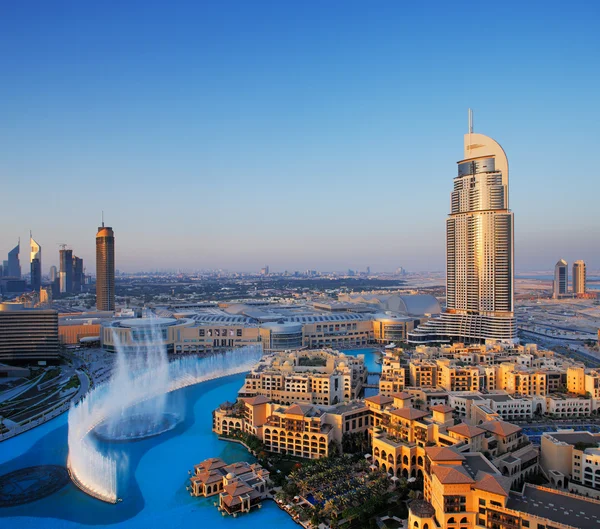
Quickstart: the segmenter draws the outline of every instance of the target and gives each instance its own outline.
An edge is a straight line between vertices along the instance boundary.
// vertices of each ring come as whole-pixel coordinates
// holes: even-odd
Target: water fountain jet
[[[221,377],[249,371],[262,354],[262,346],[249,346],[201,358],[188,357],[169,362],[163,340],[158,328],[149,317],[149,333],[142,333],[143,338],[133,349],[124,347],[117,341],[117,369],[113,378],[107,383],[94,388],[79,404],[71,407],[68,419],[69,431],[68,435],[69,453],[67,464],[72,480],[78,487],[91,496],[110,503],[118,502],[117,479],[117,461],[101,453],[97,444],[98,439],[120,442],[135,440],[160,434],[175,428],[179,417],[165,410],[166,394],[181,388]]]

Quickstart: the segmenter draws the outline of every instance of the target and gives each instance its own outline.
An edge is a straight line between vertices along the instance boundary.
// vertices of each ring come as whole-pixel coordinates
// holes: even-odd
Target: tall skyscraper
[[[30,231],[30,248],[31,246],[30,261],[31,286],[34,291],[39,291],[41,287],[41,264],[42,250],[40,245],[32,238],[32,235]]]
[[[59,252],[59,262],[60,270],[59,274],[60,280],[60,293],[71,293],[73,290],[73,262],[72,249],[67,249],[65,244],[64,244]]]
[[[73,255],[73,262],[72,260],[73,270],[73,277],[72,284],[73,292],[80,293],[82,288],[83,282],[83,274],[84,276],[83,267],[83,259]]]
[[[56,266],[52,265],[49,270],[49,279],[52,284],[56,279],[58,276],[58,272]]]
[[[409,341],[414,343],[443,342],[461,341],[466,343],[499,342],[513,343],[517,340],[514,313],[514,295],[513,214],[509,209],[509,178],[508,162],[505,152],[497,142],[487,136],[472,132],[472,115],[469,110],[469,131],[464,137],[464,159],[458,162],[458,174],[454,179],[454,188],[451,194],[451,211],[446,223],[447,251],[446,310],[440,317],[432,319],[417,327],[409,336]]]
[[[98,228],[96,239],[96,305],[98,310],[111,311],[115,311],[115,256],[114,233],[111,227],[105,227],[103,221],[102,226]]]
[[[567,262],[563,258],[557,262],[555,266],[553,288],[553,298],[557,298],[561,296],[566,295],[568,291],[568,266]]]
[[[572,272],[572,278],[573,292],[575,295],[580,294],[586,294],[586,266],[584,261],[578,260],[573,263]]]
[[[8,254],[8,276],[17,278],[21,279],[21,269],[19,257],[20,249],[20,239],[17,246],[11,250]]]

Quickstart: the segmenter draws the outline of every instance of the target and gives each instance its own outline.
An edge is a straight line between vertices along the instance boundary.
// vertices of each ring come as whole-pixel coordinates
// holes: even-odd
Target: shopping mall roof
[[[410,295],[390,294],[368,293],[362,293],[360,294],[352,294],[341,296],[340,300],[356,303],[364,303],[376,305],[381,309],[385,311],[391,311],[410,316],[423,316],[427,314],[441,314],[441,307],[438,301],[434,296],[426,294]]]

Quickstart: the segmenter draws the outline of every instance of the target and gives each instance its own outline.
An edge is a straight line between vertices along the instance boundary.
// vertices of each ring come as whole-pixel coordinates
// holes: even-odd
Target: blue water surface
[[[381,373],[382,369],[382,365],[376,362],[376,359],[381,358],[381,354],[374,348],[366,348],[360,349],[343,350],[342,352],[348,355],[355,356],[364,355],[365,364],[369,372],[374,372]],[[364,393],[365,398],[378,394],[380,390],[373,388],[365,388]],[[368,380],[368,384],[379,384],[379,375],[369,375]]]
[[[212,431],[212,410],[225,400],[233,400],[243,382],[244,375],[235,375],[182,389],[169,395],[169,406],[178,410],[184,418],[177,428],[160,436],[132,443],[114,444],[104,448],[114,453],[126,471],[119,473],[118,492],[123,501],[115,505],[105,503],[89,497],[72,484],[46,498],[21,506],[0,508],[0,527],[66,529],[85,526],[146,529],[156,527],[175,528],[199,524],[207,528],[229,527],[243,529],[258,527],[297,527],[291,518],[271,501],[263,501],[263,508],[237,518],[222,516],[213,505],[214,498],[192,498],[186,490],[189,469],[206,458],[221,457],[227,462],[244,461],[252,462],[253,458],[241,445],[220,441]],[[0,444],[0,475],[29,466],[51,464],[66,465],[67,451],[67,415],[63,414],[55,419],[26,433]]]

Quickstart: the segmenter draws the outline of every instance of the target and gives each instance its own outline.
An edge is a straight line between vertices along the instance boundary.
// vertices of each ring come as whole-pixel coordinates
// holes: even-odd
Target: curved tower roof
[[[31,245],[30,261],[37,259],[41,260],[41,245],[38,243],[30,236],[30,247]]]
[[[469,130],[464,136],[464,159],[458,162],[458,173],[454,180],[451,195],[451,210],[446,222],[446,310],[441,316],[423,324],[409,334],[409,341],[420,342],[462,341],[467,342],[499,341],[512,342],[516,341],[516,327],[514,315],[514,250],[513,215],[509,208],[509,168],[506,154],[498,142],[487,136],[472,132],[472,112],[469,110]]]

